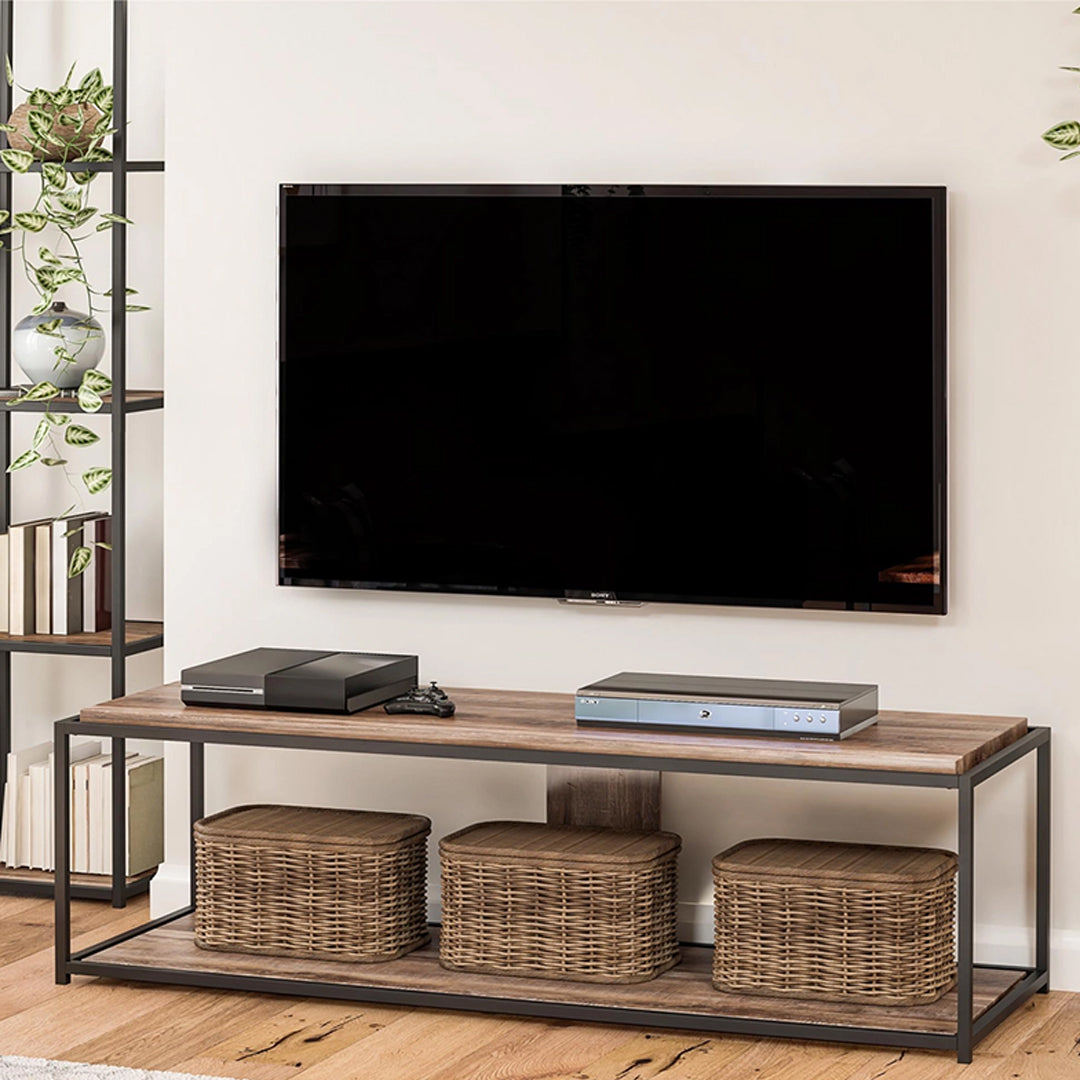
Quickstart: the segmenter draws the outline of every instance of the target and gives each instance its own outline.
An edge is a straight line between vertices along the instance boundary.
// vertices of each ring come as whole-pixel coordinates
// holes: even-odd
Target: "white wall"
[[[622,668],[878,682],[885,707],[1024,715],[1055,728],[1057,854],[1054,877],[1055,985],[1080,988],[1080,865],[1072,857],[1080,794],[1067,780],[1080,765],[1080,720],[1073,715],[1080,583],[1080,509],[1075,464],[1080,458],[1080,365],[1073,325],[1080,268],[1080,169],[1058,166],[1037,135],[1053,122],[1080,114],[1080,93],[1055,65],[1080,61],[1080,23],[1063,3],[223,3],[171,4],[168,92],[165,284],[167,293],[166,544],[167,678],[187,664],[259,644],[419,652],[425,677],[456,685],[565,690]],[[281,181],[705,182],[947,184],[951,192],[951,356],[950,361],[952,612],[945,618],[652,606],[641,610],[580,610],[545,601],[444,598],[275,588],[276,198]],[[684,834],[683,895],[689,920],[709,898],[707,858],[737,838],[772,834],[953,844],[952,800],[947,794],[669,775],[663,824]],[[418,810],[433,816],[436,836],[481,817],[543,814],[541,768],[238,750],[212,754],[209,808],[253,798]],[[1018,768],[980,788],[978,924],[984,956],[1012,957],[1028,938],[1032,775]],[[162,890],[176,879],[187,850],[181,768],[171,768],[170,797],[176,808]],[[364,415],[363,378],[327,398],[328,422],[348,425]],[[333,304],[347,318],[348,295]]]

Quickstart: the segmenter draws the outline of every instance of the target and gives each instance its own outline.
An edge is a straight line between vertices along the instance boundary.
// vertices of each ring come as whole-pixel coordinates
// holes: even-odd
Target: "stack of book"
[[[10,868],[55,870],[54,757],[52,742],[9,753],[0,832],[0,862]],[[112,756],[101,752],[101,742],[72,743],[70,768],[71,846],[69,865],[73,872],[106,875],[112,872]],[[164,764],[163,757],[130,753],[126,757],[127,876],[138,875],[159,865],[164,860]]]
[[[7,534],[0,534],[0,630],[14,635],[51,634],[71,634],[111,630],[111,551],[98,545],[111,543],[111,516],[106,513],[90,513],[59,519],[43,519],[10,526]],[[69,577],[72,555],[81,545],[93,550],[92,564],[78,577]]]

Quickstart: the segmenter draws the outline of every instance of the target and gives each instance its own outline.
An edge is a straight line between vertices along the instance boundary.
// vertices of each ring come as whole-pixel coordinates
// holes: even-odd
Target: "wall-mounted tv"
[[[280,188],[279,503],[280,584],[426,592],[935,613],[946,611],[946,191],[936,187],[757,187],[630,185],[304,185]]]

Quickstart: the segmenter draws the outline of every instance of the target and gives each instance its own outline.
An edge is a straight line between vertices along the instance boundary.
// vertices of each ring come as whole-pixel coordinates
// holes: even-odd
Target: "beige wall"
[[[1079,580],[1080,362],[1073,324],[1080,271],[1080,169],[1058,166],[1036,136],[1052,122],[1080,113],[1080,93],[1055,65],[1080,62],[1080,23],[1063,3],[307,3],[177,3],[169,6],[165,285],[169,302],[166,441],[167,677],[186,664],[259,644],[419,652],[425,676],[450,684],[564,690],[621,669],[636,669],[879,682],[885,707],[1020,714],[1055,727],[1056,748],[1055,984],[1080,988],[1080,868],[1072,857],[1080,791],[1068,781],[1080,765],[1080,722],[1074,716]],[[580,610],[545,601],[389,595],[275,588],[276,196],[279,181],[552,181],[947,184],[951,192],[951,614],[944,618],[650,606],[640,610]],[[708,909],[707,857],[739,837],[775,834],[953,844],[952,801],[947,794],[671,775],[666,781],[665,825],[684,834],[683,915],[699,925]],[[231,750],[211,754],[210,808],[252,798],[419,810],[434,817],[436,836],[482,816],[541,815],[544,777],[540,768]],[[1027,943],[1031,776],[1020,767],[980,788],[978,924],[983,956],[1015,958]],[[170,859],[154,904],[175,894],[185,856],[183,771],[172,754]],[[327,398],[328,423],[350,424],[364,412],[362,372]],[[333,308],[347,318],[347,294]]]

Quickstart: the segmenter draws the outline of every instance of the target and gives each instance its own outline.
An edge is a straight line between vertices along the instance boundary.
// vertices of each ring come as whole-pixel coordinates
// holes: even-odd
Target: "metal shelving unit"
[[[113,390],[100,411],[111,416],[112,608],[112,631],[66,635],[0,635],[0,808],[6,779],[6,757],[11,748],[12,708],[11,681],[11,654],[15,652],[106,657],[110,658],[112,697],[126,693],[126,657],[162,647],[164,639],[162,623],[126,620],[126,423],[128,414],[163,409],[164,392],[127,389],[126,305],[113,303],[110,326]],[[127,143],[128,67],[128,0],[113,0],[113,80],[114,94],[112,162],[68,163],[68,169],[111,174],[112,212],[124,216],[127,212],[127,174],[164,171],[164,161],[129,161]],[[0,258],[0,387],[0,451],[9,462],[11,454],[11,411],[1,403],[14,395],[10,349],[12,330],[11,258]],[[86,899],[111,899],[115,906],[148,889],[151,874],[128,880],[120,891],[108,877],[76,877],[73,895]],[[0,895],[53,895],[53,874],[0,867]],[[126,297],[127,227],[117,222],[111,230],[112,247],[111,296]],[[14,60],[14,0],[0,0],[0,52]],[[0,533],[11,525],[11,478],[5,471],[0,488]],[[12,175],[0,162],[0,208],[12,210]],[[13,110],[13,93],[6,80],[0,78],[0,113],[5,119]],[[73,412],[80,411],[73,398],[54,400],[52,408]],[[21,411],[43,411],[42,403],[27,403]],[[39,173],[40,163],[30,169]]]

